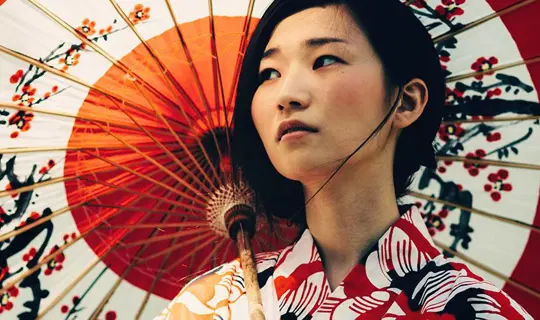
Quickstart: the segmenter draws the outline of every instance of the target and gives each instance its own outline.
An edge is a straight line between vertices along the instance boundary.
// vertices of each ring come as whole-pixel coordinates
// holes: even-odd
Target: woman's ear
[[[429,98],[429,95],[427,86],[423,80],[416,78],[408,82],[403,88],[402,96],[400,105],[395,113],[393,123],[395,127],[402,129],[407,127],[416,121],[422,113],[426,105]]]

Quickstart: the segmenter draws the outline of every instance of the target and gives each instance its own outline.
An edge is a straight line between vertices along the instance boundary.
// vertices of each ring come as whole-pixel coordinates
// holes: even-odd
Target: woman
[[[411,319],[517,319],[530,318],[526,311],[504,293],[472,273],[465,265],[445,259],[434,246],[416,207],[398,205],[419,165],[436,168],[432,143],[441,120],[445,85],[438,58],[429,34],[411,12],[397,0],[360,1],[300,0],[277,0],[269,7],[254,32],[243,63],[234,118],[235,136],[233,147],[233,162],[256,193],[256,203],[270,218],[276,216],[285,218],[306,228],[297,242],[281,251],[257,255],[259,280],[266,319]],[[243,273],[237,260],[212,270],[188,284],[158,319],[249,319],[247,300],[243,287]]]

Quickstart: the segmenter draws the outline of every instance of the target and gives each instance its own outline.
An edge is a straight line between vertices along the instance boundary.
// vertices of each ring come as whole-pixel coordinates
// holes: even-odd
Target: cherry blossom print
[[[451,166],[453,163],[454,162],[450,160],[446,160],[441,163],[440,161],[437,170],[440,174],[445,174],[447,171],[447,167]]]
[[[488,179],[489,183],[484,185],[484,191],[490,193],[491,198],[496,202],[500,201],[502,197],[502,192],[511,192],[513,189],[512,184],[506,181],[509,176],[509,172],[504,169],[500,169],[498,172],[489,174]]]
[[[150,11],[150,7],[145,7],[141,4],[137,4],[136,6],[135,4],[134,10],[130,12],[129,17],[129,18],[133,24],[136,24],[144,21],[149,19],[150,17],[149,13]]]
[[[87,18],[86,18],[82,21],[82,25],[76,28],[77,31],[83,35],[88,38],[96,33],[96,27],[95,29],[96,23],[95,21],[91,21]]]
[[[65,260],[65,256],[63,252],[60,253],[55,255],[55,257],[50,260],[46,265],[46,269],[45,269],[44,273],[46,276],[50,276],[54,271],[59,271],[63,269],[63,263]],[[59,249],[59,248],[56,244],[50,251],[49,255],[46,258],[49,256],[54,255]]]
[[[438,5],[435,9],[436,12],[443,17],[448,20],[451,20],[453,17],[463,15],[465,11],[459,6],[466,2],[466,0],[442,0],[440,5]]]
[[[61,71],[65,72],[66,71],[71,67],[77,66],[79,62],[80,54],[77,50],[71,49],[66,52],[64,56],[59,59],[59,64],[63,65],[61,69]]]
[[[464,168],[467,169],[468,173],[473,177],[478,176],[480,170],[485,169],[489,166],[486,164],[482,164],[467,162],[465,161],[463,164]],[[486,152],[482,149],[478,149],[473,153],[467,153],[466,158],[478,160],[480,160],[486,156]]]
[[[500,96],[502,94],[502,90],[500,88],[496,88],[492,90],[488,90],[486,93],[486,99],[491,99],[495,97]]]
[[[31,248],[27,253],[23,255],[23,261],[27,262],[33,259],[35,256],[37,252],[36,248]]]
[[[482,80],[484,76],[492,75],[496,72],[494,71],[490,71],[488,70],[492,70],[495,65],[499,62],[497,58],[493,56],[489,58],[483,57],[478,58],[471,66],[471,69],[475,71],[476,72],[483,72],[483,73],[475,76],[476,79],[481,80]]]
[[[446,104],[451,105],[462,103],[464,100],[464,92],[463,92],[456,88],[452,89],[451,89],[447,87],[446,90]]]
[[[29,107],[32,106],[35,100],[35,95],[37,91],[37,89],[29,85],[26,85],[22,87],[22,93],[13,95],[12,100],[14,102],[21,106],[25,106]]]
[[[11,84],[15,84],[19,83],[22,78],[24,74],[23,70],[21,69],[14,74],[10,77],[10,82]]]
[[[441,125],[438,131],[438,135],[441,140],[446,142],[452,139],[460,138],[461,137],[466,133],[465,129],[462,128],[461,124],[457,123],[458,124],[445,124]]]
[[[8,289],[4,293],[0,294],[0,314],[7,312],[13,309],[13,304],[12,299],[18,297],[19,295],[19,290],[17,287],[13,286]]]
[[[502,136],[503,135],[499,132],[491,132],[486,135],[486,140],[489,142],[495,142],[501,140]]]
[[[21,131],[24,132],[28,131],[31,127],[31,122],[34,118],[34,114],[30,112],[20,110],[15,113],[9,118],[8,124],[14,126]]]

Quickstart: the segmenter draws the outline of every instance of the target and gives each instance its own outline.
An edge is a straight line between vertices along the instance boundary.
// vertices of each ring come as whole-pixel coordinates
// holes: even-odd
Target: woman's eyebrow
[[[303,41],[302,47],[307,48],[311,48],[311,49],[323,46],[332,43],[349,43],[345,40],[340,38],[332,37],[320,37],[308,39]],[[262,56],[261,61],[274,55],[280,52],[279,46],[274,48],[270,48],[265,51]]]

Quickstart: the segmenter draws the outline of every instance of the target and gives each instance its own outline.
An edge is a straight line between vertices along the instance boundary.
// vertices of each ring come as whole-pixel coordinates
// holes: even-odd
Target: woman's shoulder
[[[155,320],[195,319],[199,319],[199,317],[217,314],[224,319],[230,318],[231,314],[236,310],[247,309],[247,300],[245,297],[244,274],[239,259],[235,259],[216,267],[194,278],[186,284],[163,312]],[[276,263],[281,252],[279,251],[258,253],[255,256],[259,278],[263,275],[272,271]]]

